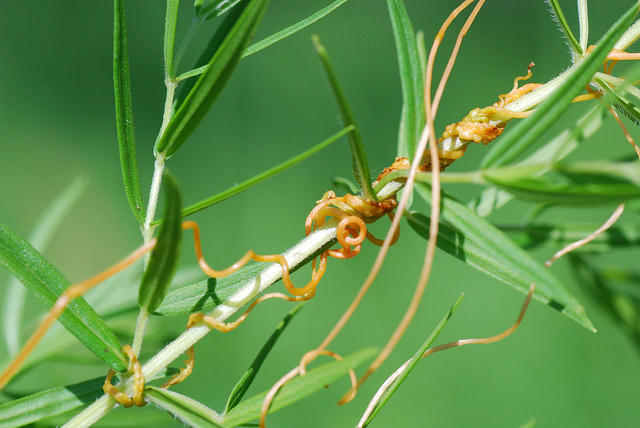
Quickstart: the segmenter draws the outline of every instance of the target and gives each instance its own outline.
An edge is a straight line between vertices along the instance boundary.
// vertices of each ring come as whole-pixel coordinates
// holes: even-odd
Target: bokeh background
[[[0,35],[0,218],[25,237],[46,205],[79,175],[89,180],[88,190],[63,224],[45,255],[72,281],[78,281],[116,262],[141,242],[139,231],[125,198],[120,171],[115,130],[112,73],[112,4],[108,2],[59,1],[55,2],[2,2]],[[340,129],[336,107],[309,38],[318,33],[329,52],[361,128],[374,176],[394,160],[401,105],[400,83],[386,1],[351,0],[317,24],[241,62],[239,68],[200,128],[168,164],[181,183],[185,204],[193,203],[265,170],[312,146]],[[538,426],[636,426],[640,383],[638,351],[599,307],[587,298],[560,262],[552,269],[582,301],[599,333],[593,334],[551,309],[535,302],[517,333],[498,344],[454,349],[425,359],[378,416],[374,426],[520,426],[535,417]],[[418,348],[462,291],[467,297],[440,337],[439,344],[460,338],[490,336],[505,329],[516,317],[524,296],[439,251],[430,285],[412,327],[388,361],[348,406],[335,405],[347,387],[346,379],[268,418],[271,427],[353,427],[379,384]],[[514,76],[523,75],[529,62],[536,62],[532,81],[545,82],[569,66],[569,52],[542,1],[489,0],[465,40],[438,114],[437,129],[461,119],[470,109],[491,104],[510,89]],[[302,239],[305,216],[331,184],[332,176],[351,177],[348,144],[342,140],[309,160],[240,195],[192,217],[202,225],[206,257],[215,267],[227,266],[250,248],[262,254],[280,252]],[[140,1],[127,3],[136,138],[143,195],[148,193],[153,162],[152,148],[161,120],[164,97],[162,58],[164,2]],[[276,346],[249,394],[261,392],[296,364],[303,353],[319,344],[354,296],[375,258],[376,247],[366,246],[358,258],[346,261],[331,260],[316,297],[301,312]],[[330,349],[345,355],[370,345],[383,346],[407,307],[424,258],[425,242],[405,226],[400,240],[390,253],[381,275],[354,318]],[[175,388],[220,411],[229,392],[281,318],[292,308],[287,303],[273,301],[260,305],[242,327],[226,335],[214,332],[198,344],[194,378]],[[329,0],[273,1],[256,37],[256,41],[327,6]],[[458,0],[405,0],[415,29],[424,31],[427,46]],[[106,368],[88,363],[82,370],[60,361],[35,370],[19,387],[29,391],[29,382],[62,385],[102,375]],[[611,120],[575,154],[574,159],[628,156],[632,151]],[[633,2],[595,0],[589,3],[593,43]],[[613,207],[551,211],[550,216],[567,220],[604,220]],[[183,331],[186,319],[152,320],[152,328],[170,338]],[[491,217],[498,223],[517,223],[530,206],[517,203]],[[486,149],[473,146],[451,171],[475,170]],[[180,69],[193,62],[217,23],[204,27]],[[478,187],[446,186],[447,191],[466,201],[479,191]],[[183,2],[178,35],[184,34],[192,15],[189,2]],[[562,129],[589,106],[575,106],[557,127]],[[575,2],[561,1],[571,24],[576,25]],[[183,265],[194,265],[189,238],[185,238]],[[180,426],[161,412],[155,426]],[[611,255],[621,263],[632,263],[637,253]],[[543,249],[533,253],[542,262],[555,250]],[[119,425],[120,408],[105,423]],[[441,50],[445,54],[455,38],[452,31]],[[387,228],[383,220],[373,228],[382,236]],[[294,278],[305,282],[310,272],[306,269]],[[0,292],[9,276],[1,271]],[[447,61],[442,55],[437,70]]]

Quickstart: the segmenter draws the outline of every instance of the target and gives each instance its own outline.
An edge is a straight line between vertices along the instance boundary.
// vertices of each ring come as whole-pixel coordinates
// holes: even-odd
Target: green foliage
[[[231,14],[227,17],[214,36],[204,55],[210,57],[206,71],[202,74],[180,104],[157,143],[155,150],[158,154],[162,153],[166,157],[170,157],[180,148],[203,119],[221,92],[233,72],[264,14],[269,0],[246,0],[232,10]]]
[[[54,305],[61,293],[71,284],[53,265],[29,244],[7,226],[0,222],[0,262],[8,271],[22,282],[24,286],[48,308]],[[103,320],[87,303],[83,298],[79,297],[73,300],[59,318],[60,322],[90,350],[111,367],[117,371],[124,371],[126,367],[126,360],[120,349],[121,347],[116,336]]]
[[[164,171],[167,200],[162,224],[159,231],[156,243],[141,281],[138,300],[141,308],[146,312],[153,312],[163,301],[180,259],[182,236],[181,197],[175,177],[167,171]]]
[[[362,138],[359,130],[356,125],[354,115],[336,75],[327,52],[317,36],[313,36],[312,39],[317,53],[322,63],[341,114],[342,121],[345,126],[353,127],[353,131],[348,134],[350,149],[352,157],[352,168],[354,177],[361,189],[365,198],[376,200],[375,192],[373,192],[370,172]]]
[[[251,263],[219,279],[186,274],[178,269],[182,245],[181,217],[195,214],[238,195],[311,157],[344,136],[348,139],[355,184],[343,178],[333,181],[374,205],[391,197],[383,192],[391,185],[401,192],[409,171],[394,170],[373,187],[364,141],[365,128],[358,128],[345,93],[351,93],[349,80],[340,81],[318,36],[312,38],[340,111],[344,129],[301,153],[308,141],[300,141],[278,165],[254,175],[239,162],[230,181],[244,180],[226,188],[214,181],[215,194],[203,197],[190,186],[179,187],[164,165],[195,134],[230,81],[241,86],[231,78],[241,60],[304,29],[343,5],[347,0],[334,1],[301,20],[251,45],[270,0],[195,0],[191,24],[178,45],[175,38],[182,30],[179,0],[166,1],[163,56],[166,93],[163,118],[152,154],[150,140],[144,146],[147,161],[156,155],[148,202],[143,201],[138,170],[132,108],[136,78],[129,71],[129,41],[124,0],[114,0],[113,63],[116,132],[125,194],[147,245],[159,224],[155,247],[145,262],[109,282],[122,288],[107,290],[90,305],[81,297],[74,299],[59,319],[71,335],[53,332],[19,374],[25,379],[26,369],[58,359],[72,367],[103,363],[120,372],[115,387],[129,394],[135,384],[120,344],[132,342],[137,353],[145,337],[145,346],[139,356],[146,379],[144,398],[155,405],[144,412],[167,413],[187,426],[230,427],[249,424],[259,417],[267,392],[250,393],[259,373],[269,385],[282,376],[267,364],[284,329],[290,326],[300,307],[293,308],[267,340],[255,338],[236,354],[216,346],[216,356],[250,366],[232,387],[217,376],[219,360],[199,357],[198,370],[213,370],[215,383],[202,388],[230,391],[222,412],[214,400],[194,399],[189,390],[174,392],[147,384],[176,370],[166,367],[212,330],[201,322],[181,334],[151,327],[146,331],[147,313],[160,318],[204,311],[221,324],[283,277],[279,263]],[[640,9],[640,2],[634,4],[587,53],[586,1],[579,1],[580,41],[575,38],[557,0],[547,1],[572,51],[574,66],[524,98],[536,112],[508,128],[491,146],[477,169],[459,173],[452,169],[441,174],[441,182],[451,186],[442,195],[437,247],[478,272],[525,293],[535,283],[534,297],[586,329],[596,331],[586,310],[564,276],[548,271],[529,248],[557,249],[591,233],[601,224],[592,219],[583,223],[561,216],[543,216],[548,211],[567,213],[576,206],[594,209],[627,202],[628,211],[640,212],[640,163],[586,155],[577,149],[600,128],[608,106],[613,106],[636,125],[640,124],[640,90],[621,78],[598,72],[611,48],[624,40],[636,40],[640,30],[630,24]],[[638,273],[625,266],[602,266],[596,257],[621,249],[632,251],[638,249],[640,221],[625,219],[570,256],[571,273],[593,300],[640,346]],[[69,386],[37,389],[12,382],[0,400],[0,427],[39,423],[64,423],[69,411],[78,412],[70,426],[87,426],[113,410],[113,401],[102,393],[102,377]],[[38,247],[52,236],[81,190],[77,183],[52,203],[52,211],[44,216],[30,243],[0,221],[0,263],[49,309],[70,283]],[[397,155],[411,157],[425,126],[424,89],[424,39],[416,33],[403,0],[387,0],[388,11],[398,64],[401,107]],[[268,206],[256,190],[232,208],[220,208],[238,223],[220,223],[234,238],[254,233],[246,225],[283,230],[294,221],[289,215],[300,206],[307,212],[314,200],[289,188],[278,190]],[[312,369],[286,383],[276,395],[268,413],[276,412],[317,392],[374,358],[378,349],[359,346],[346,357]],[[335,246],[338,218],[334,218],[282,253],[292,273]],[[5,337],[10,353],[1,363],[6,364],[22,339],[20,332],[31,330],[38,318],[24,316],[28,306],[21,298],[5,300]],[[405,380],[458,306],[459,300],[395,380],[385,385],[373,401],[366,427]],[[393,304],[405,273],[415,268],[413,253],[392,269],[394,277],[380,282],[387,288],[375,319],[397,319]],[[604,95],[600,103],[577,119],[563,117],[574,97],[589,83]],[[339,162],[324,163],[324,174],[288,179],[292,189],[328,182]],[[430,218],[419,209],[404,216],[415,233],[428,241]],[[314,338],[333,322],[333,308],[296,333]],[[207,30],[210,34],[191,69],[179,74],[181,63],[199,41],[196,33]],[[420,171],[417,175],[418,204],[431,204],[431,173]],[[214,160],[227,159],[226,148],[238,149],[244,158],[250,145],[241,139],[216,147]],[[531,209],[532,214],[521,218],[499,211],[513,201]],[[475,185],[466,203],[454,195],[454,183]],[[458,283],[456,268],[444,267],[445,273],[430,288],[438,288],[441,282]],[[255,219],[277,208],[279,221],[265,227]],[[157,200],[164,185],[164,209],[161,219],[156,219]],[[351,284],[345,284],[344,295],[329,299],[340,309]],[[304,63],[293,57],[291,64],[278,64],[278,72]],[[183,209],[182,195],[200,200]],[[246,356],[246,350],[263,344],[255,356]],[[386,105],[376,111],[387,116],[394,110]],[[273,151],[266,145],[263,165],[274,164],[265,154]],[[351,39],[342,33],[332,36],[345,43]],[[136,329],[130,319],[141,308]],[[262,75],[254,77],[262,85],[271,85]],[[475,78],[467,90],[475,90],[481,77]],[[216,242],[226,253],[231,242]],[[223,133],[206,136],[219,143]],[[297,119],[288,122],[296,127],[306,126]],[[307,349],[295,349],[294,361]],[[81,345],[98,357],[82,354]],[[369,144],[391,147],[386,140]],[[362,100],[356,99],[354,110],[362,108]],[[345,155],[335,146],[335,159]],[[241,99],[243,105],[251,106],[252,99]],[[347,282],[345,273],[333,280]],[[305,110],[314,100],[303,100]],[[286,128],[278,138],[288,139]],[[250,318],[260,318],[258,309]],[[94,219],[93,227],[104,221]]]
[[[114,39],[113,72],[115,95],[115,109],[121,168],[126,195],[134,215],[142,226],[146,215],[142,197],[136,156],[135,135],[134,131],[129,64],[129,57],[126,20],[124,0],[116,0],[114,4]]]

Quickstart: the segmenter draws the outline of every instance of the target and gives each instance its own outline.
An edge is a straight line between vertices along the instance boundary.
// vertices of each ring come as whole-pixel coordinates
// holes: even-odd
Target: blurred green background
[[[108,2],[59,1],[55,2],[3,2],[0,35],[0,218],[24,237],[47,204],[80,174],[90,181],[89,189],[57,234],[46,255],[71,281],[78,281],[118,261],[142,241],[122,188],[115,129],[112,74],[112,4]],[[340,129],[336,107],[309,38],[318,33],[329,52],[361,128],[374,176],[394,160],[401,103],[400,85],[393,40],[385,1],[351,0],[328,17],[288,39],[243,60],[206,120],[167,165],[180,180],[185,204],[196,202],[298,154]],[[378,416],[373,426],[518,426],[535,417],[538,426],[637,426],[640,385],[638,350],[570,278],[563,261],[552,269],[582,301],[599,333],[591,333],[550,308],[534,302],[520,329],[510,339],[491,345],[456,349],[425,358]],[[350,405],[335,405],[348,386],[345,380],[268,418],[271,427],[353,426],[380,383],[417,349],[462,291],[467,297],[437,342],[494,335],[513,323],[524,296],[439,251],[430,285],[409,332],[380,371],[373,376]],[[438,114],[437,129],[459,120],[472,108],[486,106],[511,89],[514,76],[525,74],[528,63],[535,62],[533,82],[545,82],[569,66],[569,52],[542,1],[489,0],[465,40]],[[300,165],[232,199],[194,216],[203,229],[204,255],[215,268],[228,265],[250,249],[263,254],[281,252],[304,237],[304,218],[337,176],[351,177],[348,145],[342,140]],[[162,58],[164,2],[132,1],[127,3],[135,127],[143,194],[147,196],[153,164],[152,148],[161,120],[164,97]],[[276,346],[249,394],[264,390],[296,364],[303,353],[318,345],[355,295],[376,255],[376,248],[367,244],[358,258],[345,261],[331,260],[316,297],[304,308]],[[383,346],[405,311],[421,268],[426,243],[406,226],[362,308],[330,348],[344,356],[369,345]],[[176,389],[220,411],[230,390],[281,318],[292,308],[287,303],[273,301],[260,305],[241,327],[229,334],[212,333],[197,345],[195,376]],[[257,34],[256,41],[327,6],[329,0],[273,1]],[[424,31],[427,47],[457,0],[405,0],[415,29]],[[580,160],[633,154],[620,131],[611,120],[572,157]],[[590,1],[593,43],[633,2]],[[104,375],[105,367],[88,365],[86,372],[58,362],[41,368],[53,386]],[[548,215],[569,220],[603,221],[614,207],[553,211]],[[186,319],[152,320],[152,327],[171,339],[183,331]],[[474,146],[450,171],[475,170],[485,150]],[[517,203],[492,217],[498,223],[517,223],[529,206]],[[180,69],[185,72],[217,24],[205,26]],[[465,201],[481,190],[477,187],[448,186],[444,189]],[[192,15],[189,2],[183,2],[178,35],[184,34]],[[455,37],[453,31],[444,43],[436,74],[442,69]],[[194,265],[191,238],[185,238],[183,265]],[[576,23],[574,2],[563,1],[570,23]],[[574,106],[564,126],[590,106]],[[556,250],[543,248],[534,255],[542,262]],[[622,263],[631,263],[638,254],[614,255]],[[156,426],[179,425],[167,416],[161,416]],[[294,277],[299,283],[308,280],[309,267]],[[372,228],[380,236],[387,230],[384,220]],[[7,272],[1,271],[0,292],[7,282]],[[116,426],[120,408],[109,419]]]

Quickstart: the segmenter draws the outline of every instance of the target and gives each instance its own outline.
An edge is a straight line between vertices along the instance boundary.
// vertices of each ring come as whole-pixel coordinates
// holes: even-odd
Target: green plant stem
[[[88,427],[92,425],[113,409],[117,403],[110,395],[105,394],[90,406],[93,410],[89,412],[84,411],[77,415],[65,424],[62,428],[69,428]]]
[[[141,308],[137,319],[133,342],[132,343],[132,348],[135,355],[140,355],[143,340],[148,320],[149,314],[145,308]]]

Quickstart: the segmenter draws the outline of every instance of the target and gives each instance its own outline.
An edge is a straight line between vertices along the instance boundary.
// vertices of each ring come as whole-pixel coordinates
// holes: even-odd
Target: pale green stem
[[[139,355],[141,350],[143,340],[148,320],[149,314],[145,308],[141,308],[137,320],[132,347],[133,351],[135,355]]]
[[[151,240],[153,234],[153,230],[150,226],[154,219],[157,206],[159,193],[165,164],[165,153],[159,153],[154,164],[154,171],[151,186],[147,210],[147,214],[143,228],[143,237],[145,243]]]
[[[640,37],[640,20],[637,20],[622,36],[614,46],[614,49],[625,50]]]
[[[63,428],[70,428],[89,427],[103,417],[115,407],[116,401],[110,396],[105,394],[85,410],[77,415],[64,425]],[[88,408],[92,408],[92,412],[87,412]]]
[[[579,42],[583,53],[587,51],[588,46],[589,26],[587,0],[578,0],[578,7],[579,27],[580,31],[579,38]]]

